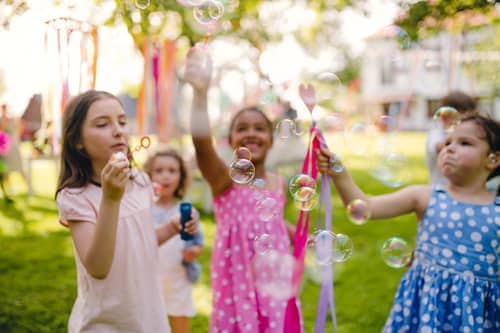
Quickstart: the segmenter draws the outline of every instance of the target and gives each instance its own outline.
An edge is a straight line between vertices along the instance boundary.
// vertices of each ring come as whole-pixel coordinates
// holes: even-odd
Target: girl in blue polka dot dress
[[[382,332],[492,332],[500,332],[500,197],[488,191],[485,186],[486,180],[500,173],[500,124],[496,121],[476,114],[463,119],[449,135],[438,157],[438,163],[442,173],[450,181],[446,187],[432,187],[425,185],[413,185],[390,194],[367,197],[358,187],[346,171],[337,173],[330,168],[335,158],[334,153],[322,148],[316,153],[320,172],[331,176],[344,204],[358,198],[366,201],[369,205],[372,219],[388,218],[412,212],[416,213],[419,223],[414,260],[400,282],[389,317]]]

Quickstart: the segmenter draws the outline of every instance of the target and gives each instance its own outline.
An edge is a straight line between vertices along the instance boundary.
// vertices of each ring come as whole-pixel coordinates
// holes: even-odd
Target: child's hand
[[[201,246],[193,246],[182,250],[184,251],[183,252],[183,261],[186,262],[191,262],[201,255]]]
[[[130,172],[129,161],[127,160],[120,160],[112,161],[110,160],[103,169],[101,173],[101,184],[103,192],[103,198],[116,202],[121,200],[127,184],[129,177]]]
[[[185,73],[184,77],[185,81],[189,82],[195,90],[202,91],[208,90],[210,83],[212,72],[212,62],[210,56],[206,50],[199,46],[193,46],[189,51],[187,55]]]
[[[181,220],[180,214],[174,214],[166,224],[165,222],[165,228],[169,230],[171,232],[169,232],[172,236],[181,232],[182,228],[180,220]]]
[[[198,232],[198,225],[199,217],[199,213],[196,209],[192,208],[192,217],[185,225],[185,231],[190,234],[192,235]]]
[[[340,161],[333,152],[332,152],[325,148],[321,147],[320,148],[316,150],[316,154],[317,164],[318,170],[323,174],[336,175],[337,173],[332,168],[333,164],[336,163],[340,163]]]

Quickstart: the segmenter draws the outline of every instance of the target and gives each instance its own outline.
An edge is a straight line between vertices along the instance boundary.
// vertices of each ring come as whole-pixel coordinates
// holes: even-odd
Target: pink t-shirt
[[[254,332],[265,333],[282,332],[286,301],[277,300],[258,292],[254,285],[252,274],[252,263],[256,255],[255,244],[255,238],[263,234],[268,234],[272,235],[273,248],[280,253],[290,253],[290,242],[283,218],[285,201],[285,195],[280,181],[279,191],[270,191],[264,196],[275,200],[275,215],[269,220],[263,220],[258,211],[257,206],[261,195],[258,190],[251,187],[234,184],[222,194],[214,198],[214,210],[217,228],[211,259],[211,281],[213,292],[213,310],[210,322],[209,332],[213,333],[222,332]]]
[[[107,277],[101,280],[93,278],[86,270],[74,249],[78,280],[78,294],[71,313],[68,325],[68,332],[104,332],[108,333],[139,332],[149,333],[154,332],[169,333],[170,329],[166,319],[166,311],[161,295],[159,276],[157,271],[158,247],[151,216],[152,194],[147,176],[141,173],[136,179],[129,182],[121,203],[117,229],[115,253],[110,271]],[[67,221],[86,221],[81,223],[96,223],[102,194],[101,187],[90,184],[81,188],[64,188],[57,196],[60,223],[67,226]]]

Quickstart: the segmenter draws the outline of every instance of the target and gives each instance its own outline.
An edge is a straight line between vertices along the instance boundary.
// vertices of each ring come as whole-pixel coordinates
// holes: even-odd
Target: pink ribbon
[[[296,260],[296,265],[293,274],[292,282],[294,286],[298,286],[304,270],[304,263],[310,218],[309,212],[300,211],[295,233],[294,238],[294,248],[293,255]],[[301,333],[302,329],[300,312],[297,300],[298,287],[294,296],[288,300],[287,306],[285,311],[284,330],[285,333]],[[317,133],[319,133],[314,121],[310,131],[311,140],[303,163],[302,170],[302,174],[309,174],[316,181],[318,171],[315,158],[313,157],[314,153],[320,146],[320,141]]]

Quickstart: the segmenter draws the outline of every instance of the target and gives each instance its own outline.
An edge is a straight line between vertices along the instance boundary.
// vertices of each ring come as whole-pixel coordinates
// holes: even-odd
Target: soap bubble
[[[272,250],[273,250],[273,240],[271,235],[266,233],[256,237],[254,241],[254,248],[256,253],[259,254],[265,254]]]
[[[224,7],[219,1],[215,0],[207,0],[198,5],[193,8],[193,15],[196,21],[201,24],[206,25],[210,24],[220,19],[224,13]]]
[[[448,106],[440,106],[433,115],[433,119],[439,122],[444,130],[448,132],[453,131],[456,126],[460,121],[460,116],[459,112],[455,108]]]
[[[328,230],[319,230],[315,235],[314,242],[313,242],[317,260],[320,265],[330,265],[334,262],[343,262],[347,260],[352,256],[353,250],[353,241],[346,235],[338,233],[336,234]]]
[[[412,258],[412,250],[408,244],[404,239],[397,237],[391,237],[384,242],[381,249],[381,255],[384,262],[389,266],[395,268],[399,268],[407,266],[410,262]]]
[[[143,10],[149,7],[150,5],[150,0],[134,0],[134,3],[137,8],[141,10]]]
[[[308,212],[318,207],[319,201],[319,196],[317,192],[314,192],[312,196],[306,201],[295,200],[294,203],[296,208],[302,211]]]
[[[315,180],[310,176],[306,174],[298,174],[291,178],[289,182],[289,191],[295,200],[302,201],[307,201],[313,196],[315,192],[316,184]]]
[[[270,197],[266,197],[268,198],[264,198],[258,202],[256,208],[257,214],[260,220],[267,222],[273,219],[278,213],[278,209],[276,200]]]
[[[294,273],[297,268],[297,261],[291,254],[278,252],[274,250],[271,250],[263,255],[256,255],[252,261],[252,274],[255,287],[259,293],[269,296],[277,300],[286,300],[295,295],[298,287],[298,281],[294,281],[293,277]]]
[[[239,159],[231,163],[229,170],[230,176],[233,181],[238,184],[247,184],[251,182],[254,177],[255,173],[255,167],[251,161],[246,159]]]
[[[296,134],[296,128],[295,123],[293,120],[289,119],[282,119],[276,126],[276,130],[277,134],[280,139],[286,139]]]
[[[371,213],[370,208],[367,202],[361,199],[353,199],[347,206],[347,211],[349,219],[353,224],[360,225],[364,224],[370,219]]]

